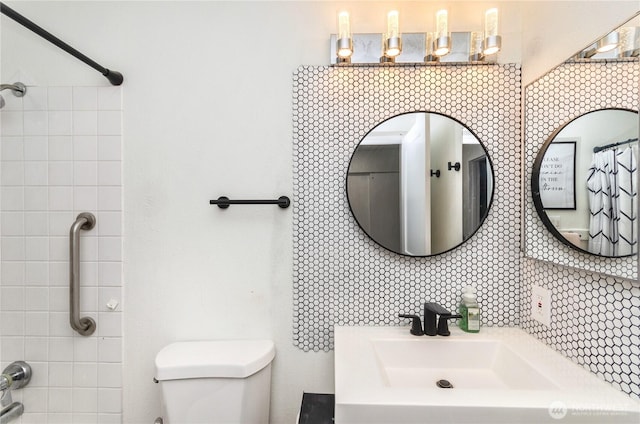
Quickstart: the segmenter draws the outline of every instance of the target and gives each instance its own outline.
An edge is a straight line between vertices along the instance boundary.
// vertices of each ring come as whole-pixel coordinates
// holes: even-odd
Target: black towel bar
[[[275,204],[284,209],[290,207],[290,199],[286,196],[282,196],[277,199],[273,200],[231,200],[225,196],[221,196],[216,200],[210,200],[210,205],[217,205],[219,208],[224,209],[228,208],[232,204],[252,205],[263,204]]]

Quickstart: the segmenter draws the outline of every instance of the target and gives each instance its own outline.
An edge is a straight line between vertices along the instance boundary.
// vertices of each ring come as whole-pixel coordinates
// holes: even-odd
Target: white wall
[[[277,355],[274,367],[272,422],[292,423],[303,391],[332,392],[332,353],[305,353],[292,346],[292,233],[291,210],[268,207],[233,207],[225,211],[208,205],[208,200],[225,194],[231,197],[272,197],[292,193],[291,74],[300,64],[327,64],[328,39],[335,26],[335,13],[346,5],[353,13],[352,27],[360,32],[382,32],[385,12],[391,7],[399,7],[405,32],[424,30],[423,16],[432,16],[439,4],[420,2],[281,2],[134,2],[8,2],[11,6],[108,67],[123,72],[124,143],[125,300],[128,307],[124,320],[125,347],[124,412],[125,423],[149,423],[160,413],[158,387],[152,383],[154,354],[166,343],[184,339],[269,337],[276,341]],[[504,2],[503,26],[504,48],[499,60],[519,63],[521,42],[525,42],[522,60],[534,76],[554,65],[592,39],[601,11],[591,2],[572,2],[563,9],[554,3]],[[2,83],[20,71],[31,76],[26,83],[45,85],[94,85],[106,83],[100,75],[2,17]],[[450,2],[451,30],[460,31],[479,26],[482,11],[496,2]],[[569,21],[572,37],[560,37],[560,46],[537,43],[541,34],[553,36],[565,32]],[[630,6],[603,7],[615,23],[629,14]],[[558,10],[549,21],[546,9]]]

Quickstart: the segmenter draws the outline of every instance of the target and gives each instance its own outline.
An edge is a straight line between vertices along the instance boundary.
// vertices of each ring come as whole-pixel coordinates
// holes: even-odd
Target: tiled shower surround
[[[25,411],[21,423],[121,423],[122,357],[122,272],[121,89],[117,87],[47,87],[29,86],[25,98],[16,98],[8,91],[2,92],[8,104],[0,111],[1,127],[1,211],[0,360],[2,368],[14,360],[26,360],[33,368],[33,379],[27,387],[13,393],[14,399],[24,402]],[[92,316],[97,324],[97,330],[91,337],[77,335],[69,326],[69,230],[77,214],[85,211],[91,212],[98,218],[94,230],[81,232],[81,316]],[[105,306],[112,299],[119,303],[114,312]]]

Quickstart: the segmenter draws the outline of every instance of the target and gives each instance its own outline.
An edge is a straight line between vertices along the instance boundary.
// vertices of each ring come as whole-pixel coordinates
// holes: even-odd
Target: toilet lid
[[[190,341],[173,343],[163,348],[157,355],[155,360],[156,370],[156,377],[157,381],[196,378],[245,378],[268,366],[275,356],[275,350],[273,342],[269,340],[217,340],[215,341]]]

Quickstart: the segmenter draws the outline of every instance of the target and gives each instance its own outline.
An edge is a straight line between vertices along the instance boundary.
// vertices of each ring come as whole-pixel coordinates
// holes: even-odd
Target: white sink
[[[640,403],[615,389],[521,330],[512,328],[483,328],[479,334],[469,334],[452,327],[450,337],[411,336],[407,327],[335,327],[335,424],[475,423],[640,423]],[[441,380],[449,382],[453,388],[440,388],[436,383]]]

